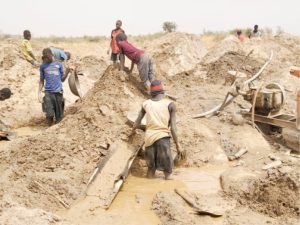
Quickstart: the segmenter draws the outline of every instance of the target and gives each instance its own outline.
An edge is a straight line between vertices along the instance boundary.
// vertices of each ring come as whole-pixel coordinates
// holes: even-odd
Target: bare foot
[[[173,180],[174,179],[172,175],[173,174],[165,174],[165,180]]]

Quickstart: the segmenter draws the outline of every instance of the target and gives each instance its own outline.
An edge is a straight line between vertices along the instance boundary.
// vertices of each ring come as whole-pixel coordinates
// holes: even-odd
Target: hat
[[[155,80],[151,82],[150,89],[151,92],[160,92],[164,91],[163,85],[161,81],[157,80]]]

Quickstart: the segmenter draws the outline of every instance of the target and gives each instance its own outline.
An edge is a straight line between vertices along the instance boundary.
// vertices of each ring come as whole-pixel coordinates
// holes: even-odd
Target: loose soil
[[[131,173],[110,208],[106,211],[99,206],[99,199],[94,196],[84,196],[88,181],[98,163],[101,163],[112,150],[111,146],[118,141],[133,149],[138,148],[144,136],[141,130],[131,143],[128,138],[130,130],[126,117],[128,112],[138,111],[142,102],[149,97],[142,91],[136,68],[130,77],[109,65],[108,58],[103,49],[109,43],[59,43],[55,45],[74,51],[72,62],[86,74],[81,78],[81,84],[84,95],[82,101],[71,94],[66,82],[64,87],[67,104],[66,115],[62,122],[49,128],[45,126],[41,107],[36,98],[38,77],[38,70],[19,57],[18,40],[5,40],[0,48],[0,71],[4,78],[0,82],[0,86],[10,86],[14,93],[12,98],[0,103],[0,120],[2,125],[19,133],[19,137],[12,141],[0,141],[0,224],[7,224],[56,224],[99,224],[99,220],[105,224],[143,224],[296,224],[299,216],[299,156],[292,154],[286,146],[274,142],[271,137],[261,133],[246,122],[242,125],[234,125],[231,120],[240,106],[250,106],[241,98],[237,98],[234,104],[229,106],[217,116],[200,119],[192,119],[191,115],[208,110],[222,101],[229,88],[228,84],[224,84],[224,77],[228,70],[239,70],[249,76],[257,72],[267,59],[272,49],[274,53],[274,60],[263,73],[259,82],[275,81],[281,83],[287,90],[287,101],[283,111],[295,114],[295,104],[296,90],[300,88],[300,83],[288,73],[291,65],[300,65],[300,38],[285,34],[278,37],[265,37],[259,40],[248,40],[244,43],[240,43],[230,36],[206,45],[204,37],[188,34],[172,33],[152,41],[146,41],[143,46],[154,58],[157,78],[162,79],[168,93],[177,97],[178,131],[182,148],[188,152],[188,159],[182,168],[174,169],[174,181],[164,181],[160,172],[154,180],[145,179],[146,165],[141,153],[134,161]],[[181,197],[174,192],[175,188],[187,191],[199,207],[222,211],[223,216],[219,218],[193,214],[192,209]],[[267,164],[271,163],[274,155],[282,161],[281,167],[268,170],[261,169]],[[241,148],[247,148],[247,153],[239,159],[229,162],[227,157],[234,154]],[[39,52],[49,43],[37,42],[33,42],[33,47]],[[255,49],[244,67],[240,68],[241,63],[248,52]],[[173,155],[175,156],[174,144],[172,144]],[[117,162],[112,167],[117,167]]]

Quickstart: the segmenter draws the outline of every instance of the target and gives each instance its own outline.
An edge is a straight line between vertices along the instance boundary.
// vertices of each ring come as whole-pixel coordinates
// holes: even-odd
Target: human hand
[[[123,70],[124,71],[128,74],[130,71],[128,67],[124,67]]]
[[[40,103],[43,103],[43,97],[41,96],[41,92],[39,92],[38,95],[38,99]]]
[[[182,158],[186,158],[186,150],[182,150],[182,149],[179,143],[176,144],[177,153],[181,155]]]

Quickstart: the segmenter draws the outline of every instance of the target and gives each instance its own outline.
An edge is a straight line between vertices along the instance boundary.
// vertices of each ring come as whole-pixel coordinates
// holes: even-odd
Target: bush
[[[284,33],[284,29],[280,26],[277,26],[276,33],[276,35],[280,35]]]
[[[163,30],[168,33],[173,32],[175,32],[177,27],[176,23],[174,22],[167,21],[163,23]]]

